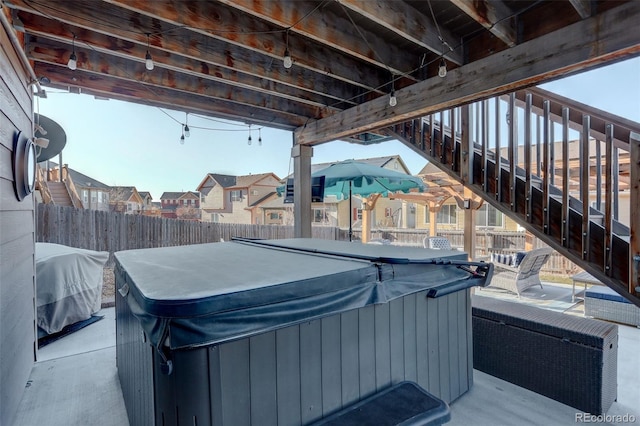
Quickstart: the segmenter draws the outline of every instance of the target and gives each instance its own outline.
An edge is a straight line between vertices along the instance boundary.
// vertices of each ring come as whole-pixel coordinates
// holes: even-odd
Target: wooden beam
[[[226,100],[212,100],[211,98],[173,90],[161,87],[149,87],[141,82],[127,81],[103,75],[85,72],[81,70],[72,71],[65,67],[36,63],[35,68],[37,75],[47,75],[54,83],[52,87],[80,92],[92,95],[106,97],[146,105],[208,115],[238,121],[239,116],[251,117],[250,123],[288,130],[293,130],[289,123],[297,120],[301,125],[306,121],[305,117],[240,104]]]
[[[399,50],[378,34],[361,27],[356,28],[341,8],[337,8],[335,12],[330,5],[321,6],[321,13],[316,13],[318,4],[314,2],[296,2],[295,7],[291,7],[291,2],[286,0],[273,0],[262,2],[257,2],[253,0],[219,0],[220,2],[283,28],[290,28],[290,37],[298,34],[322,44],[328,45],[340,51],[376,66],[389,69],[395,74],[407,76],[419,65],[420,55],[408,50]]]
[[[583,20],[590,17],[592,13],[592,9],[591,0],[569,0],[571,4]]]
[[[456,6],[477,22],[487,29],[494,35],[510,47],[516,46],[516,30],[514,21],[511,17],[513,14],[503,1],[473,0],[449,0]]]
[[[191,33],[203,34],[210,38],[223,41],[255,53],[266,55],[277,61],[277,66],[282,66],[282,58],[287,44],[285,27],[275,26],[262,19],[256,19],[250,15],[217,2],[202,1],[190,2],[175,0],[158,0],[150,1],[128,0],[105,0],[104,6],[108,3],[146,16],[154,26],[161,22],[184,28]],[[354,60],[336,50],[301,37],[294,37],[290,34],[288,46],[293,55],[295,67],[302,67],[360,87],[370,91],[389,83],[391,76],[386,68],[374,67],[359,60]],[[302,51],[305,54],[295,54]]]
[[[238,70],[211,61],[213,55],[197,58],[195,52],[189,55],[187,45],[181,55],[176,55],[166,49],[148,48],[109,36],[96,33],[77,27],[70,27],[81,41],[77,43],[78,48],[90,46],[90,50],[103,53],[110,56],[141,62],[147,50],[151,53],[156,69],[169,69],[182,74],[195,76],[217,82],[241,87],[272,96],[276,96],[324,107],[328,105],[342,106],[339,110],[356,104],[352,102],[342,103],[341,99],[347,99],[359,95],[354,87],[302,69],[297,73],[268,73],[256,63],[249,64],[250,59],[246,58],[244,67],[240,64]],[[70,53],[72,37],[69,31],[69,26],[34,15],[28,15],[24,23],[27,34],[26,48],[32,60],[63,63]],[[332,90],[322,94],[321,89],[331,85]],[[223,54],[219,53],[218,62],[223,61]],[[107,64],[107,69],[112,69],[115,65]]]
[[[397,91],[398,104],[394,107],[389,107],[387,98],[381,97],[327,118],[310,123],[296,130],[298,143],[312,145],[338,139],[388,126],[456,106],[537,84],[576,71],[583,70],[612,61],[640,55],[640,32],[627,30],[635,26],[640,13],[640,2],[630,2],[594,17],[590,18],[464,66],[450,71],[445,79],[432,78]],[[550,51],[559,53],[548,56]]]
[[[294,230],[294,236],[297,238],[311,238],[312,234],[311,183],[311,158],[313,155],[313,148],[297,144],[294,138],[291,154],[294,165]]]
[[[169,88],[173,90],[208,97],[212,100],[234,101],[239,104],[282,112],[303,117],[311,117],[319,115],[330,115],[331,113],[322,106],[316,105],[306,105],[293,100],[253,90],[242,85],[233,85],[223,82],[186,74],[182,74],[175,70],[158,67],[151,72],[147,72],[142,61],[121,58],[104,54],[94,50],[87,50],[76,46],[76,54],[78,58],[78,71],[93,73],[128,81],[143,84],[147,87]],[[29,57],[44,63],[66,67],[65,56],[61,55],[60,49],[56,49],[42,43],[29,46]]]
[[[458,65],[465,63],[461,49],[450,50],[449,48],[443,48],[443,44],[438,35],[438,29],[432,19],[418,11],[406,2],[396,1],[346,0],[339,0],[340,4],[390,30],[402,37],[440,56],[445,51],[445,58]],[[445,42],[455,49],[459,45],[458,37],[442,25],[439,29]],[[399,51],[393,46],[393,56]]]
[[[161,39],[154,36],[150,38],[150,50],[157,66],[182,68],[182,72],[194,72],[234,82],[248,80],[249,76],[260,82],[255,86],[279,83],[282,89],[281,93],[293,93],[302,89],[301,98],[307,97],[343,109],[356,104],[355,99],[360,101],[373,99],[379,95],[375,91],[363,93],[363,88],[302,67],[296,67],[288,71],[281,66],[281,61],[265,56],[258,59],[255,54],[245,49],[199,34],[165,24],[156,26],[161,31],[169,32],[172,36]],[[20,15],[27,33],[54,40],[71,44],[72,33],[76,35],[76,43],[116,55],[125,55],[143,58],[147,49],[147,39],[141,26],[132,31],[119,32],[118,27],[131,25],[122,17],[111,18],[110,25],[95,24],[93,20],[83,17],[80,13],[72,15],[74,20],[68,19],[68,15],[47,17],[22,11]],[[11,6],[18,7],[19,3]]]

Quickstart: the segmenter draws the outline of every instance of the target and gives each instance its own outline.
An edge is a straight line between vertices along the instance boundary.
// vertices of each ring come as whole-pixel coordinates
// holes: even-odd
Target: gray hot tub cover
[[[120,294],[125,297],[131,311],[139,320],[150,341],[156,348],[181,349],[210,345],[251,335],[373,304],[385,303],[404,295],[427,290],[430,297],[489,283],[492,270],[492,264],[482,264],[482,271],[476,272],[467,266],[476,264],[466,261],[466,254],[456,251],[442,251],[307,239],[237,241],[166,248],[131,250],[116,253],[116,278]]]
[[[36,276],[36,289],[37,325],[47,334],[59,332],[66,326],[90,318],[92,314],[101,309],[101,297],[103,282],[103,268],[109,257],[109,253],[75,248],[51,243],[36,243],[35,248]]]

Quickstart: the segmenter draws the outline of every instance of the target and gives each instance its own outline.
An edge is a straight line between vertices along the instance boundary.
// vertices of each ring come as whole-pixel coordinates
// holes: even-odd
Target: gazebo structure
[[[392,137],[405,143],[467,189],[511,217],[537,237],[619,293],[640,306],[639,260],[640,194],[640,124],[576,103],[533,87],[558,78],[640,55],[640,3],[636,1],[580,0],[554,1],[443,1],[279,0],[261,1],[107,0],[103,1],[3,0],[0,9],[1,68],[0,197],[0,287],[3,297],[0,313],[1,400],[0,423],[10,423],[34,360],[34,203],[31,178],[34,99],[45,95],[48,87],[240,121],[255,126],[268,126],[291,131],[295,182],[295,236],[311,237],[311,161],[314,145],[341,139],[369,145]],[[628,172],[629,192],[625,209],[619,207],[618,171]],[[569,132],[579,132],[579,154],[574,168],[568,163]],[[569,181],[579,181],[578,193],[570,192]],[[462,205],[471,206],[472,195],[465,195]],[[630,213],[626,221],[621,220],[621,211]],[[628,167],[619,159],[629,158]]]

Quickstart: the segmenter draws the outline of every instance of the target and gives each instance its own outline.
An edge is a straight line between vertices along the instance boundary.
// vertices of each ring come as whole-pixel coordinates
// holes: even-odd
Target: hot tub
[[[403,380],[413,381],[448,403],[465,393],[472,384],[472,347],[470,287],[489,283],[493,265],[468,262],[462,252],[374,245],[311,239],[290,239],[229,242],[165,248],[134,250],[116,253],[116,283],[120,296],[116,297],[117,368],[131,425],[298,425],[311,423]]]

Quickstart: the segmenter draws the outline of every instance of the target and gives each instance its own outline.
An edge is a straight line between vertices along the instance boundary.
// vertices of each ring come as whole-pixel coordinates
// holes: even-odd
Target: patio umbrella
[[[352,239],[352,216],[351,196],[356,195],[367,197],[373,194],[380,194],[387,197],[389,193],[402,192],[406,193],[413,189],[424,191],[425,187],[421,179],[407,174],[366,163],[348,160],[333,164],[312,174],[312,178],[324,177],[324,196],[334,196],[339,200],[349,199],[349,241]]]

